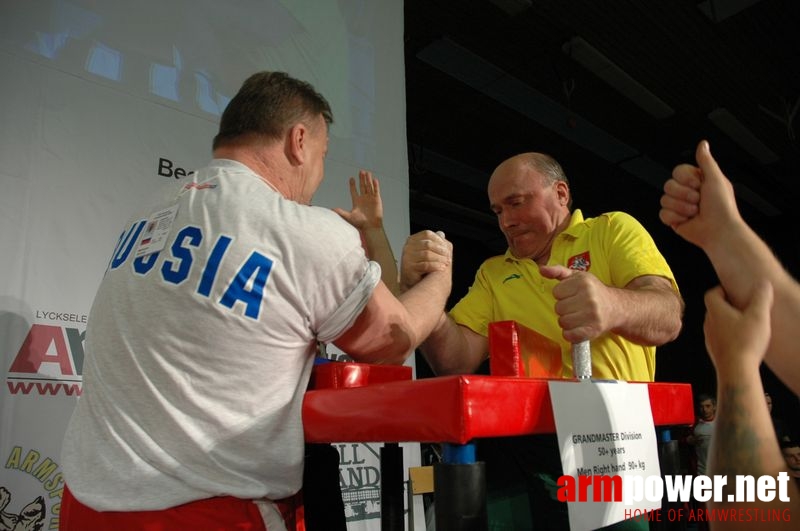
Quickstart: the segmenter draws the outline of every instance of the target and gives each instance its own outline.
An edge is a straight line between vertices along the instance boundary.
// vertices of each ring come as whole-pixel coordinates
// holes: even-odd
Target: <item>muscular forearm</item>
[[[800,329],[797,325],[796,316],[800,315],[800,286],[787,272],[764,241],[741,220],[730,226],[728,230],[720,231],[718,237],[704,246],[704,250],[712,263],[727,297],[734,306],[741,308],[749,301],[759,280],[766,279],[773,285],[774,301],[771,313],[772,335],[765,361],[771,368],[795,393],[800,394],[800,359],[797,355],[797,346],[800,342]]]
[[[646,286],[636,289],[614,289],[615,301],[614,306],[616,310],[617,318],[612,328],[613,332],[629,340],[639,344],[659,346],[675,339],[680,331],[682,324],[682,302],[679,296],[672,289],[653,286]]]
[[[450,275],[449,271],[433,272],[425,276],[417,285],[401,294],[398,298],[405,308],[408,315],[407,319],[408,325],[413,332],[416,339],[414,348],[424,341],[438,325],[440,316],[443,314],[445,305],[451,289]]]
[[[382,226],[380,227],[368,228],[361,231],[362,240],[367,257],[376,262],[381,266],[381,279],[390,291],[395,295],[399,294],[398,272],[397,263],[387,236]]]
[[[442,314],[451,286],[450,270],[430,274],[411,289],[397,298],[389,292],[388,288],[380,281],[376,287],[370,299],[352,326],[335,341],[336,346],[359,362],[382,364],[402,364],[408,356],[427,336],[436,324],[438,316]]]
[[[422,344],[420,348],[426,360],[436,375],[469,374],[475,372],[486,356],[486,346],[485,339],[455,323],[444,311],[440,317],[436,327]]]
[[[737,475],[750,475],[756,478],[766,475],[775,477],[786,468],[778,446],[763,394],[763,389],[757,367],[727,367],[728,374],[718,374],[718,407],[715,422],[715,429],[709,452],[709,475],[727,475],[727,486],[722,499],[727,499],[727,494],[733,494]],[[788,479],[785,491],[792,502],[777,500],[770,502],[709,502],[710,506],[731,509],[800,509],[800,500],[795,481]],[[752,529],[752,524],[728,522],[724,529],[736,529],[735,525],[741,524],[741,529]],[[781,529],[781,522],[771,522]]]

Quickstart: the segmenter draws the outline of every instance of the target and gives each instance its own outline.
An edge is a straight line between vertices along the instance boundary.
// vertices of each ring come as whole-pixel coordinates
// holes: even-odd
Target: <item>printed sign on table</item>
[[[661,507],[660,492],[647,493],[648,488],[657,490],[662,485],[655,432],[647,385],[621,382],[595,382],[551,381],[549,385],[564,475],[559,480],[558,499],[567,502],[571,529],[575,531],[591,530],[618,522],[626,518],[637,517]]]

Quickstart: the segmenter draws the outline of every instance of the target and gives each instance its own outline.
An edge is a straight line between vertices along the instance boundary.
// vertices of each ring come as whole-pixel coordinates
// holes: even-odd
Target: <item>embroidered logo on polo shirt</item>
[[[515,273],[510,275],[503,280],[503,284],[510,280],[523,278],[521,276],[521,275]]]
[[[569,269],[586,272],[590,269],[591,263],[589,251],[574,256],[568,259],[567,266]]]

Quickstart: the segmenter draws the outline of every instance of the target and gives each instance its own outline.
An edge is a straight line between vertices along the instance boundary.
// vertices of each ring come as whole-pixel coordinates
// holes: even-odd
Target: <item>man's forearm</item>
[[[757,478],[767,475],[775,477],[787,467],[781,455],[763,395],[763,389],[757,369],[745,368],[729,375],[719,377],[718,406],[715,422],[715,429],[710,448],[708,475],[727,475],[727,489],[723,493],[723,500],[728,500],[728,494],[733,494],[737,475],[748,475]],[[800,509],[800,500],[798,490],[793,480],[786,480],[786,488],[790,503],[776,499],[771,502],[718,502],[710,501],[708,506],[731,509]],[[753,528],[749,523],[729,524],[725,529],[734,529],[740,524],[742,529]],[[780,530],[785,524],[773,522]]]
[[[438,325],[443,314],[445,305],[451,289],[451,277],[449,271],[437,271],[427,275],[413,287],[399,295],[398,298],[408,312],[410,323],[418,338],[417,344],[428,338]]]
[[[621,316],[617,325],[612,328],[613,332],[638,344],[659,346],[675,339],[681,330],[682,324],[683,303],[679,295],[673,289],[651,286],[644,286],[636,289],[620,289],[616,291],[617,300],[615,305],[618,309]]]
[[[398,272],[397,263],[387,236],[383,227],[376,227],[362,230],[361,234],[365,252],[368,258],[378,263],[381,267],[381,279],[390,291],[395,295],[399,294]]]
[[[796,316],[800,315],[800,285],[791,277],[765,242],[749,227],[742,223],[721,234],[719,238],[704,248],[716,272],[727,297],[734,306],[741,308],[749,301],[759,280],[766,279],[773,285],[774,301],[771,313],[772,335],[765,361],[770,367],[796,394],[800,394],[800,359],[795,352],[800,341],[800,329],[797,325]]]
[[[484,358],[484,353],[479,345],[471,344],[467,337],[468,332],[452,320],[447,313],[443,311],[436,326],[428,337],[420,346],[422,352],[426,360],[436,375],[465,374],[473,374]]]

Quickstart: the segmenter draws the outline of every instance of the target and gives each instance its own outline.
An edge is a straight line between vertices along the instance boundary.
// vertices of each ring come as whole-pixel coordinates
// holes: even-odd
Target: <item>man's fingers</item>
[[[362,195],[366,192],[367,188],[367,176],[366,171],[363,170],[359,171],[359,190]]]
[[[591,331],[591,327],[582,326],[572,329],[562,329],[562,335],[564,339],[574,344],[583,342],[584,341],[588,341],[587,337],[590,337]]]
[[[713,323],[731,323],[741,315],[740,310],[731,305],[722,286],[719,285],[705,292],[704,299],[706,309],[706,313],[704,323],[704,332],[708,335],[709,329],[714,327]]]
[[[700,198],[699,185],[697,188],[694,184],[699,184],[699,181],[694,181],[686,183],[682,183],[675,179],[669,179],[664,185],[665,196],[686,202],[693,203],[699,203]]]
[[[433,261],[418,261],[414,263],[412,267],[413,271],[417,273],[422,274],[430,272],[444,270],[447,266],[447,262],[439,260]]]
[[[678,214],[672,210],[662,208],[659,212],[659,217],[662,222],[666,225],[674,229],[678,227],[681,224],[685,222],[690,218]]]
[[[451,254],[449,249],[443,245],[438,244],[426,247],[417,251],[415,263],[435,263],[448,264],[451,260]]]
[[[677,216],[686,217],[691,217],[697,214],[699,210],[698,204],[694,202],[688,202],[682,199],[667,195],[663,195],[660,200],[660,204],[664,210],[675,212],[673,213]]]
[[[676,166],[673,170],[671,179],[666,182],[672,181],[680,185],[699,190],[703,181],[703,174],[701,169],[693,165],[684,163]]]
[[[762,279],[756,286],[744,308],[740,310],[732,305],[727,299],[723,288],[719,286],[707,291],[704,297],[706,313],[703,325],[706,346],[718,372],[723,369],[740,373],[743,367],[747,370],[751,363],[757,364],[761,362],[769,340],[770,328],[769,324],[773,298],[773,287]]]
[[[371,172],[367,170],[359,170],[359,190],[361,195],[369,194],[371,195],[375,195],[379,194],[379,184],[377,178],[375,178]]]
[[[422,271],[430,271],[434,264],[437,269],[445,267],[452,261],[452,245],[438,234],[430,231],[425,231],[414,236],[407,245],[407,252],[411,262],[414,267]]]

